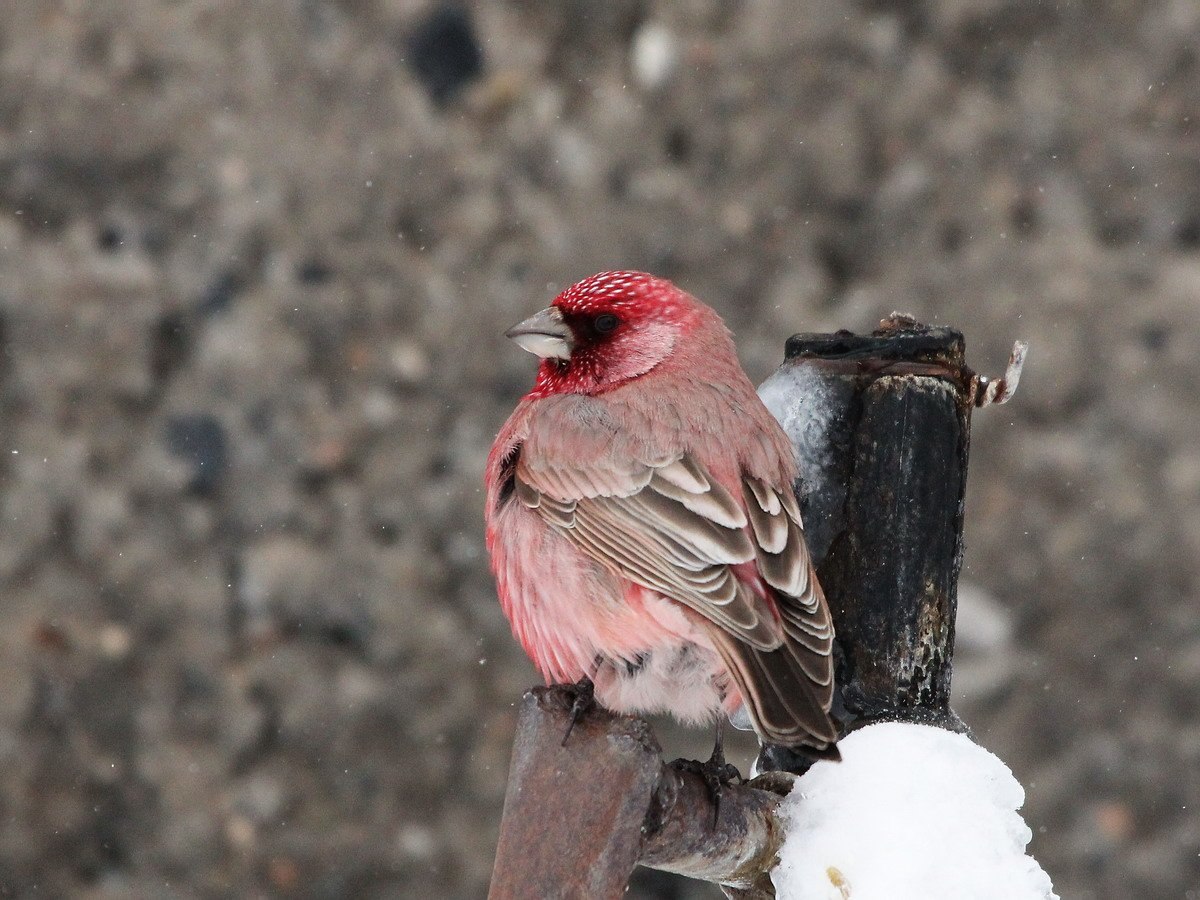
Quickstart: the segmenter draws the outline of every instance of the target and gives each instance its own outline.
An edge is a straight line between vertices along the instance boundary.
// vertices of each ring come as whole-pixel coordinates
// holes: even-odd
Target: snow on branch
[[[789,825],[779,864],[772,876],[780,900],[1054,900],[1051,879],[1025,851],[1032,833],[1017,811],[1024,802],[1024,791],[1004,762],[963,735],[927,725],[893,722],[874,724],[850,734],[838,744],[844,758],[840,764],[819,762],[800,778],[778,812]]]

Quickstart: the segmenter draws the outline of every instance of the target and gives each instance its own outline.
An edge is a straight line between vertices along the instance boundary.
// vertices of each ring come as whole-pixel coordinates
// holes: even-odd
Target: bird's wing
[[[753,534],[759,571],[766,582],[777,591],[779,609],[787,636],[810,652],[804,670],[815,683],[829,684],[830,667],[828,661],[832,651],[833,631],[832,622],[823,593],[817,580],[804,536],[799,506],[791,489],[777,489],[760,479],[748,476],[743,479],[746,507]]]
[[[614,467],[576,461],[530,467],[519,461],[515,473],[515,491],[519,502],[539,513],[547,523],[569,536],[586,554],[632,581],[682,603],[744,643],[767,651],[781,645],[784,631],[764,600],[736,577],[730,566],[755,561],[757,551],[744,507],[691,456],[684,454],[665,460]]]
[[[828,610],[813,572],[794,495],[751,476],[742,477],[742,498],[736,498],[690,454],[680,454],[668,459],[618,465],[559,459],[534,466],[519,458],[513,477],[517,500],[575,542],[589,556],[631,580],[687,606],[717,627],[710,629],[716,647],[740,687],[753,720],[765,737],[790,746],[803,743],[825,746],[837,738],[828,716],[832,687],[831,649],[833,632]],[[769,600],[736,575],[732,567],[754,561],[765,583],[774,589],[778,617]]]
[[[832,704],[833,682],[832,642],[834,634],[830,612],[815,574],[803,534],[799,507],[791,490],[775,488],[763,480],[748,476],[743,479],[746,508],[754,537],[759,573],[774,590],[786,637],[779,648],[768,652],[729,640],[728,635],[713,632],[714,644],[743,692],[750,715],[761,735],[785,746],[807,745],[826,758],[839,758],[835,746],[838,729],[828,714]]]

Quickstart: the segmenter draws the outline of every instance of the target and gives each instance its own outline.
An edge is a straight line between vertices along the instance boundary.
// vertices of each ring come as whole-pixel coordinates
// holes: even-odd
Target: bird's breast
[[[591,559],[566,536],[544,522],[538,514],[517,502],[508,502],[494,513],[490,524],[492,564],[502,608],[519,642],[544,676],[551,682],[573,682],[586,675],[593,676],[600,661],[624,661],[632,664],[649,653],[658,653],[652,673],[661,674],[665,663],[664,649],[694,643],[707,644],[703,628],[684,607],[624,578]]]

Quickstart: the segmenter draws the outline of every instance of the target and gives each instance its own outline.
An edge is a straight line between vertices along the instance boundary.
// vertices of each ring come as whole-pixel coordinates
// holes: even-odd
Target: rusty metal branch
[[[683,772],[669,765],[663,765],[645,822],[645,834],[640,861],[642,865],[744,890],[753,888],[763,874],[773,867],[784,836],[783,828],[774,814],[781,796],[758,788],[754,783],[727,786],[722,792],[715,826],[712,797],[706,784],[695,774]]]
[[[774,810],[791,782],[763,780],[764,790],[752,784],[731,784],[722,791],[718,808],[701,776],[664,764],[659,746],[646,722],[594,707],[574,728],[566,747],[561,742],[569,721],[572,694],[569,687],[535,688],[523,697],[490,894],[492,900],[515,898],[620,898],[637,863],[724,885],[746,898],[772,896],[762,874],[772,867],[784,834]]]

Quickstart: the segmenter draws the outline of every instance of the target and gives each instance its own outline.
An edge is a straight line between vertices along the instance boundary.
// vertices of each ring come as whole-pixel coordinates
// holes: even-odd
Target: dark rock
[[[224,312],[230,307],[237,293],[242,287],[242,279],[237,273],[230,271],[224,271],[215,276],[207,285],[201,295],[196,308],[198,313],[203,316]]]
[[[101,250],[109,253],[113,253],[120,249],[124,242],[124,238],[121,229],[114,225],[107,225],[102,227],[97,237],[97,244]]]
[[[483,70],[483,54],[476,37],[470,15],[465,9],[455,6],[441,6],[434,10],[415,30],[407,41],[407,60],[411,69],[436,104],[443,105],[460,92],[467,84],[481,75]]]
[[[228,444],[225,431],[217,418],[208,414],[172,416],[166,423],[165,438],[168,450],[174,456],[188,463],[192,469],[190,488],[200,493],[209,493],[218,485],[224,473],[228,460]]]
[[[297,269],[297,279],[304,285],[321,285],[327,283],[333,276],[333,269],[319,259],[307,259]]]
[[[149,366],[152,379],[157,385],[168,381],[185,362],[189,353],[191,344],[191,328],[185,317],[178,312],[170,312],[163,315],[156,324],[149,339]]]

